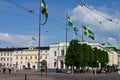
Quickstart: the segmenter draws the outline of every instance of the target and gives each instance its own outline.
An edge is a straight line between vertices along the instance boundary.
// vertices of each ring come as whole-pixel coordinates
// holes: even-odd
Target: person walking
[[[6,72],[6,68],[4,66],[3,68],[3,73],[5,73]]]
[[[10,75],[11,73],[11,67],[10,65],[8,69],[9,73]]]

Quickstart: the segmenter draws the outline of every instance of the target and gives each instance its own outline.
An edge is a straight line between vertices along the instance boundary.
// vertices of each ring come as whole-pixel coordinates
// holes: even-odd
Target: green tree
[[[101,63],[101,66],[105,66],[108,62],[109,61],[108,54],[106,51],[100,49],[94,48],[93,47],[94,56],[95,54],[93,66],[96,67],[98,67],[98,63]]]
[[[78,40],[73,40],[71,41],[66,53],[65,59],[65,63],[67,67],[71,66],[72,67],[76,66],[77,67],[81,66],[80,65],[81,60],[80,62],[81,59],[80,58],[80,53],[79,55],[80,49],[79,50],[80,47],[79,42],[81,41]]]
[[[98,65],[97,60],[98,62],[100,57],[99,56],[99,51],[96,47],[94,48],[93,48],[94,60],[92,66],[93,67],[98,67]]]
[[[83,57],[82,67],[88,66],[88,62],[90,61],[89,55],[88,46],[87,44],[82,44],[83,55],[82,53]]]
[[[100,58],[100,62],[103,67],[107,65],[105,64],[107,64],[109,60],[108,59],[108,53],[106,51],[102,50],[101,51]]]
[[[88,66],[94,67],[93,66],[93,62],[94,64],[95,57],[92,47],[88,45],[88,49],[89,57]]]
[[[98,67],[99,65],[97,64],[101,63],[102,66],[105,66],[108,62],[109,58],[108,60],[108,53],[106,51],[99,49],[95,47],[96,48],[93,48],[89,45],[85,44],[81,44],[79,40],[72,40],[70,43],[70,44],[67,49],[65,59],[65,63],[67,67],[71,66],[72,67],[76,66],[76,68],[84,67],[88,66],[93,67]]]

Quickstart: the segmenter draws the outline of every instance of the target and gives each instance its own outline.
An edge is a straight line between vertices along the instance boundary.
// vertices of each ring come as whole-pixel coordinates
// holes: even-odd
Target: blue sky
[[[89,41],[102,43],[106,43],[108,42],[117,44],[118,42],[119,44],[120,33],[119,35],[120,25],[120,4],[119,6],[120,2],[119,0],[80,0],[85,3],[88,8],[87,9],[84,5],[84,8],[79,5],[76,1],[77,0],[45,0],[46,4],[47,3],[49,11],[48,17],[48,21],[45,25],[41,26],[41,46],[46,46],[52,43],[61,42],[65,42],[65,37],[66,17],[66,13],[70,16],[73,21],[73,23],[79,30],[79,36],[75,36],[73,31],[69,26],[68,37],[68,41],[69,41],[75,38],[81,40],[81,29],[82,29],[81,25],[84,25],[90,29],[95,35],[95,39],[94,41],[84,36],[84,40]],[[0,47],[23,47],[34,46],[38,46],[38,30],[39,24],[38,26],[39,19],[38,15],[28,13],[28,12],[21,8],[5,0],[0,0],[0,11],[5,11],[0,13],[0,43],[1,43]],[[27,9],[30,9],[34,10],[35,13],[39,14],[39,0],[10,0],[22,6]],[[98,22],[95,19],[84,10],[90,11],[88,12],[91,14],[98,20]],[[111,22],[105,19],[106,18],[108,18],[112,19],[114,22]],[[35,37],[36,40],[32,40],[32,37]],[[98,23],[99,22],[102,22],[102,26]],[[106,16],[105,17],[104,19],[102,16]],[[42,20],[43,22],[44,18],[42,18]],[[117,23],[113,23],[116,22],[119,22]]]

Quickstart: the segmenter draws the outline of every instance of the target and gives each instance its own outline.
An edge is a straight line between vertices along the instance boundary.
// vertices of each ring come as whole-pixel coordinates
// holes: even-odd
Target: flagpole
[[[75,39],[75,32],[73,30],[74,35],[73,33],[73,39]]]
[[[82,27],[82,43],[83,41],[83,37],[84,39],[83,32],[83,24]]]
[[[66,54],[67,52],[67,42],[68,30],[68,15],[66,10]]]
[[[66,11],[66,52],[67,50],[67,38],[68,34],[67,36],[68,31],[68,27],[67,29],[68,23],[67,25],[68,21],[67,23],[68,16]]]
[[[38,59],[37,70],[40,71],[41,70],[40,67],[40,43],[41,31],[41,0],[40,1],[39,14],[39,35],[38,48]]]

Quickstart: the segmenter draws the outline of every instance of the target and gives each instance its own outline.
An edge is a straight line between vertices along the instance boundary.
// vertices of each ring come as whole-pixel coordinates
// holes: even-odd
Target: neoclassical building
[[[49,51],[50,52],[49,57],[49,62],[48,62],[50,66],[47,68],[51,68],[55,69],[56,68],[61,69],[65,69],[65,58],[66,50],[67,46],[69,46],[68,42],[67,44],[65,43],[56,43],[49,45],[50,50],[49,48]]]
[[[51,68],[65,69],[66,68],[65,64],[65,60],[66,48],[66,43],[53,43],[55,44],[51,44],[50,47],[49,45],[50,49],[49,59],[50,63],[49,61],[50,65],[50,69]],[[119,67],[120,67],[120,56],[119,52],[118,52],[114,49],[113,48],[109,48],[99,43],[91,42],[80,42],[83,44],[84,43],[89,45],[93,48],[96,47],[97,48],[108,52],[109,60],[109,61],[107,65],[110,66],[114,66],[112,65]],[[67,48],[69,46],[68,42],[67,44]]]
[[[93,48],[96,47],[97,48],[105,51],[108,52],[109,60],[108,64],[106,65],[110,66],[114,65],[118,66],[118,57],[119,53],[115,50],[114,51],[113,47],[109,48],[105,46],[105,43],[104,45],[99,43],[89,42],[82,42],[88,44],[89,45]]]
[[[13,61],[14,63],[13,58],[14,49],[12,48],[0,48],[0,67],[6,66],[4,67],[6,67],[10,65],[11,66],[13,66]]]
[[[37,69],[38,55],[38,47],[26,47],[24,48],[0,48],[0,66],[3,67],[9,67],[9,66],[18,68],[19,69]],[[49,47],[41,47],[40,50],[40,61],[44,60],[48,61]]]
[[[19,69],[37,69],[38,55],[38,47],[34,47],[30,46],[32,47],[15,48],[0,48],[0,67],[6,67],[10,66],[15,67]],[[60,69],[64,69],[66,68],[65,63],[66,48],[69,46],[69,43],[66,44],[65,42],[61,43],[56,43],[48,45],[50,46],[41,47],[40,50],[40,61],[45,60],[47,61],[47,68],[50,69],[56,69],[56,68]],[[98,43],[88,42],[83,42],[81,43],[85,43],[89,45],[93,48],[95,47],[99,49],[107,51],[109,56],[109,63],[107,65],[111,66],[114,65],[118,66],[120,69],[120,56],[119,52],[117,52],[114,48],[110,48],[106,47],[105,46]]]

